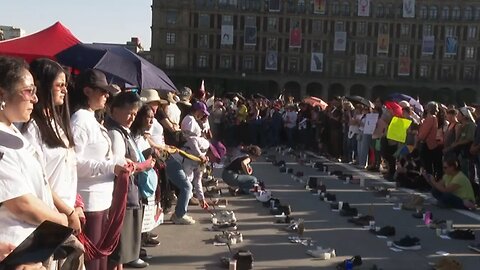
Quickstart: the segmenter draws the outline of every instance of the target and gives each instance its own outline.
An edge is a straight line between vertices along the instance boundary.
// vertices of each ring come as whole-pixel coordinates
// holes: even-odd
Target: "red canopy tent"
[[[63,50],[81,42],[63,25],[59,22],[56,23],[45,29],[27,36],[8,40],[0,42],[0,55],[7,55],[20,57],[29,62],[37,58],[46,57],[55,60],[55,55]]]

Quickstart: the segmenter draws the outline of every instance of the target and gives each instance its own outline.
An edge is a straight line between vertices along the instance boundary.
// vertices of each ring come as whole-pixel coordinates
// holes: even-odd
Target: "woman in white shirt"
[[[57,211],[54,205],[52,196],[39,155],[13,124],[15,122],[27,122],[33,109],[34,104],[38,101],[33,78],[28,70],[28,66],[23,60],[7,57],[0,57],[0,229],[0,242],[18,245],[43,221],[48,220],[67,226],[68,222],[66,215]]]
[[[81,208],[75,208],[75,204],[77,191],[77,176],[73,137],[70,126],[70,115],[68,103],[64,102],[67,97],[67,85],[66,74],[62,67],[57,63],[49,59],[37,59],[31,63],[30,70],[34,78],[37,88],[38,98],[39,102],[35,104],[30,121],[25,124],[22,129],[23,134],[36,149],[40,155],[45,167],[47,179],[54,193],[54,202],[57,208],[68,215],[69,225],[74,229],[76,234],[81,233],[80,216],[84,216]]]
[[[96,120],[94,113],[98,110],[104,109],[108,97],[118,90],[108,85],[105,75],[97,70],[88,69],[78,76],[76,83],[76,89],[72,93],[73,106],[76,110],[71,118],[71,122],[77,161],[78,186],[77,191],[83,197],[86,222],[83,233],[97,246],[104,233],[104,225],[107,221],[108,211],[111,205],[115,176],[127,171],[125,159],[116,161],[112,152],[112,145],[106,129]],[[87,270],[94,270],[107,269],[107,257],[85,262]]]

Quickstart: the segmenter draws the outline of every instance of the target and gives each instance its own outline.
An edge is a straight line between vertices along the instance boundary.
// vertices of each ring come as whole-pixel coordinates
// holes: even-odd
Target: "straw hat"
[[[161,105],[165,105],[168,104],[168,101],[160,98],[160,97],[157,90],[153,89],[143,89],[140,94],[140,97],[145,100],[143,101],[146,103],[157,102]]]

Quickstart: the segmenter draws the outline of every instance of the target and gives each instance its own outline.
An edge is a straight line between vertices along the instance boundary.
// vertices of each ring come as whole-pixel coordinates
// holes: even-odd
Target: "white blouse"
[[[81,109],[73,114],[71,119],[72,131],[74,138],[77,161],[78,187],[78,192],[83,198],[86,212],[93,212],[107,210],[111,205],[114,182],[114,169],[116,164],[124,165],[123,163],[114,159],[111,148],[111,142],[106,129],[101,124],[97,122],[93,111]]]
[[[77,170],[75,152],[73,148],[67,148],[61,147],[51,148],[42,142],[41,134],[38,126],[35,121],[32,120],[28,125],[27,129],[23,134],[28,141],[32,144],[40,155],[45,167],[46,175],[52,189],[69,207],[73,208],[75,205],[77,190]],[[57,127],[60,136],[68,146],[68,140],[62,128],[58,126]]]
[[[29,194],[33,195],[44,202],[47,206],[54,210],[55,208],[49,184],[46,179],[44,167],[42,166],[39,153],[35,149],[20,133],[13,125],[10,127],[0,123],[0,203]],[[4,206],[0,206],[0,242],[9,243],[14,245],[18,245],[37,227],[19,219]]]

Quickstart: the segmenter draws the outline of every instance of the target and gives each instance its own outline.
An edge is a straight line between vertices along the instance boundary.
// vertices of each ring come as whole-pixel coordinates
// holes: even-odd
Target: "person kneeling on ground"
[[[468,178],[460,170],[460,166],[457,160],[453,159],[446,159],[443,165],[444,175],[440,181],[436,182],[432,175],[426,175],[427,182],[432,186],[432,195],[437,199],[439,204],[448,207],[463,209],[475,209],[475,199],[472,186]]]
[[[258,146],[254,145],[250,145],[242,149],[240,155],[232,159],[231,163],[227,166],[225,168],[222,174],[223,181],[230,186],[235,188],[235,193],[239,192],[245,194],[249,194],[251,189],[255,187],[258,182],[256,177],[252,175],[253,170],[249,164],[261,155],[261,150]]]

